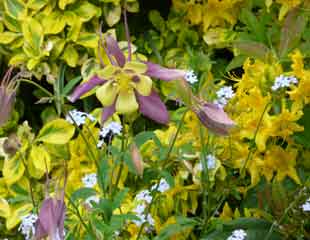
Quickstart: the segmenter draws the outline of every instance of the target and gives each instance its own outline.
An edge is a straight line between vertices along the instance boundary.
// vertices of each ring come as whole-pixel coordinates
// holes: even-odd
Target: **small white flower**
[[[85,187],[89,188],[93,188],[97,183],[97,175],[96,173],[93,173],[85,175],[82,179],[82,181]]]
[[[54,45],[52,41],[48,41],[45,46],[45,50],[49,52],[52,50]]]
[[[209,153],[206,157],[208,170],[209,169],[215,169],[216,165],[216,159],[214,155],[210,154]]]
[[[137,194],[135,198],[136,198],[136,200],[140,201],[144,201],[148,203],[148,204],[151,203],[152,199],[152,197],[149,190],[144,190],[142,191],[138,194]]]
[[[29,214],[23,217],[22,216],[22,221],[18,229],[25,237],[26,240],[30,240],[32,235],[33,237],[35,233],[35,222],[37,221],[38,217],[36,214]]]
[[[230,99],[234,97],[235,94],[231,86],[225,86],[221,88],[216,92],[217,98],[214,102],[216,104],[223,108],[227,104]]]
[[[92,203],[92,201],[98,204],[100,200],[98,196],[95,195],[93,196],[88,197],[85,201],[85,205],[86,204],[91,207],[92,207],[91,201]]]
[[[84,112],[78,111],[75,109],[70,111],[69,112],[66,116],[66,121],[67,121],[72,124],[77,124],[75,125],[80,126],[84,124],[85,124],[87,118],[93,122],[96,120],[92,115]]]
[[[159,185],[157,189],[157,191],[161,192],[162,193],[170,189],[170,186],[165,179],[161,178],[163,179],[160,179]],[[156,189],[157,185],[158,184],[156,184],[152,186],[151,189],[152,191]]]
[[[196,75],[193,70],[188,71],[185,75],[185,77],[184,77],[186,81],[192,84],[196,83],[197,81],[198,83],[198,79]]]
[[[233,234],[231,235],[226,239],[229,240],[244,240],[246,239],[247,233],[242,229],[237,229],[239,230],[235,230],[231,233]]]
[[[133,212],[134,212],[139,215],[142,215],[144,213],[146,206],[145,204],[139,204],[139,206],[138,204],[134,210],[133,208]]]
[[[310,210],[310,197],[302,206],[301,204],[301,208],[302,208],[304,212],[309,212]]]
[[[281,75],[277,77],[276,77],[275,81],[272,87],[270,88],[274,91],[279,90],[277,89],[288,87],[293,84],[298,84],[298,80],[293,76],[287,76]]]
[[[115,135],[120,135],[122,130],[122,125],[117,122],[111,122],[105,126],[102,129],[101,127],[100,134],[99,132],[100,137],[105,138],[108,134],[110,132]]]

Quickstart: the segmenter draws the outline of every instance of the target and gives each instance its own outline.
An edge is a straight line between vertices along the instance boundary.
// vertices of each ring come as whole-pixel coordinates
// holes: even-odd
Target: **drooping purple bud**
[[[229,129],[236,125],[235,124],[228,116],[224,111],[222,108],[215,104],[209,103],[203,103],[203,104],[197,107],[198,108],[193,108],[194,111],[203,125],[209,129],[213,132],[220,135],[227,135],[229,131]]]
[[[125,55],[123,53],[119,47],[118,43],[112,36],[108,34],[109,35],[105,36],[106,44],[106,48],[107,54],[114,57],[117,62],[119,66],[123,67],[125,65],[126,61]]]
[[[165,105],[161,100],[157,93],[153,90],[149,96],[143,96],[136,92],[136,95],[139,105],[140,112],[147,117],[159,123],[163,124],[167,124],[169,121],[169,115]]]
[[[64,228],[65,210],[66,208],[63,199],[59,200],[51,197],[45,199],[42,205],[40,210],[38,219],[35,225],[35,236],[36,240],[39,240],[44,238],[48,236],[52,240],[63,240],[64,238]]]
[[[151,77],[157,78],[162,80],[169,81],[179,79],[184,79],[187,73],[187,71],[186,70],[174,69],[167,68],[160,66],[160,65],[149,62],[143,62],[148,66],[147,71],[145,74]]]
[[[6,73],[1,82],[0,87],[0,127],[4,125],[9,119],[11,115],[11,112],[13,108],[15,100],[16,94],[17,84],[15,80],[16,78],[11,79],[11,75],[13,68],[10,68]]]
[[[84,83],[83,83],[77,87],[76,87],[74,91],[68,98],[70,102],[74,102],[86,93],[88,92],[98,85],[101,85],[105,83],[106,81],[102,79],[95,75],[88,81]]]

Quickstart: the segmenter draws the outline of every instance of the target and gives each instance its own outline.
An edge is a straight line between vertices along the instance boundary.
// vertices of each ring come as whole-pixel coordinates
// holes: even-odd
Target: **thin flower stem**
[[[172,140],[166,155],[164,159],[164,163],[163,165],[165,168],[165,166],[169,160],[170,155],[176,142],[178,136],[183,125],[186,114],[188,110],[185,110],[178,125],[178,127],[173,139],[174,140]],[[155,188],[151,191],[152,199],[146,210],[146,217],[150,212],[151,208],[155,202],[156,197],[158,189],[160,185],[160,177],[157,181]],[[143,228],[144,230],[145,223],[143,223],[140,227],[136,240],[139,240],[142,234]]]
[[[265,107],[263,111],[261,116],[260,117],[259,121],[254,134],[253,140],[254,144],[256,142],[256,138],[260,127],[263,120],[263,118],[267,110],[270,103],[271,102],[268,102]],[[248,154],[245,162],[241,170],[240,175],[243,176],[244,176],[247,165],[248,162],[251,157],[251,156],[254,152],[256,148],[251,148]]]
[[[81,215],[79,210],[75,203],[72,200],[70,196],[66,194],[66,196],[69,202],[73,207],[75,211],[76,216],[78,217],[81,223],[87,232],[89,232],[89,234],[95,237],[96,240],[97,238],[95,234],[92,230],[93,229],[89,228]]]
[[[275,226],[281,224],[284,219],[287,215],[290,210],[297,204],[295,203],[298,203],[303,196],[301,193],[302,193],[302,190],[300,190],[297,197],[296,197],[294,201],[290,203],[290,204],[285,210],[283,214],[279,220],[280,221],[274,221],[270,228],[268,233],[264,239],[265,240],[269,240],[269,239],[271,236],[274,230]]]
[[[210,202],[211,204],[210,199],[211,201],[210,194],[210,189],[209,170],[206,161],[206,153],[208,150],[208,146],[206,147],[203,140],[204,140],[203,128],[201,124],[200,126],[200,139],[202,151],[201,150],[202,157],[202,161],[201,161],[203,169],[202,176],[202,180],[203,200],[203,214],[204,219],[203,224],[206,225],[209,219]],[[209,144],[209,134],[208,136],[208,140],[207,144]],[[206,180],[206,184],[205,182]]]
[[[45,93],[50,97],[53,98],[54,96],[54,95],[44,88],[38,84],[33,81],[26,79],[20,79],[17,81],[22,82],[23,82],[31,84],[35,86]]]
[[[127,1],[125,0],[123,12],[124,20],[124,24],[125,30],[128,46],[127,45],[128,49],[128,61],[131,61],[131,53],[132,55],[131,50],[132,52],[131,47],[131,42],[129,29],[128,25],[127,16]]]

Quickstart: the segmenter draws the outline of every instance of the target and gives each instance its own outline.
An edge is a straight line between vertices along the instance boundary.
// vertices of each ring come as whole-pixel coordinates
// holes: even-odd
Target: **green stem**
[[[180,132],[182,126],[184,122],[185,116],[188,110],[185,110],[178,125],[178,127],[173,139],[172,140],[164,160],[163,166],[165,166],[169,160],[170,155],[172,151],[178,136]],[[152,199],[146,211],[146,216],[149,214],[152,206],[155,202],[156,197],[158,188],[159,188],[160,179],[161,178],[157,179],[157,183],[156,187],[152,190],[151,195],[152,195]],[[139,240],[142,234],[143,229],[145,225],[145,223],[143,223],[140,227],[136,240]]]
[[[44,88],[38,84],[33,81],[26,79],[20,79],[17,81],[22,82],[23,82],[31,84],[35,86],[45,93],[50,97],[53,98],[54,96],[54,95]]]
[[[267,110],[270,103],[271,102],[268,102],[265,107],[263,111],[261,116],[260,117],[258,124],[255,131],[253,140],[254,144],[256,142],[256,138],[260,127],[263,120],[263,118]],[[256,148],[251,148],[248,154],[245,162],[241,170],[240,175],[243,176],[244,176],[247,164],[251,156],[254,152]]]
[[[203,220],[204,227],[207,223],[209,218],[209,212],[211,203],[210,192],[210,187],[209,170],[206,161],[206,151],[208,151],[208,148],[207,150],[203,140],[204,138],[203,129],[201,124],[200,126],[200,139],[202,151],[201,152],[202,156],[202,160],[201,161],[203,169],[202,174],[202,181],[203,201],[203,213],[204,221]],[[209,134],[208,136],[208,145],[209,143]]]

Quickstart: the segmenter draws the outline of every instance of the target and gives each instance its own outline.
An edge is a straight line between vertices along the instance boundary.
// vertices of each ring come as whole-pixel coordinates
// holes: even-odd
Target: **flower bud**
[[[139,150],[135,143],[134,142],[131,146],[131,155],[132,159],[135,169],[138,174],[138,175],[142,176],[143,174],[144,167],[143,166],[143,160]]]
[[[193,110],[203,125],[209,129],[216,134],[223,135],[227,135],[230,128],[231,128],[236,125],[235,124],[228,116],[221,107],[220,107],[216,104],[209,103],[203,102],[202,104],[198,104],[198,106],[193,108]]]
[[[15,154],[21,146],[21,142],[20,141],[15,133],[11,134],[10,134],[8,138],[4,141],[3,145],[3,149],[5,153],[12,156],[15,155]]]

